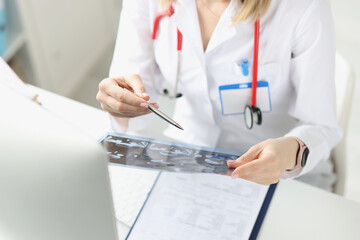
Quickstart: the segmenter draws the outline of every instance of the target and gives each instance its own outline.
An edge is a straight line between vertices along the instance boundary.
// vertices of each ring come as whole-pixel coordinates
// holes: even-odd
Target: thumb
[[[252,161],[258,158],[259,154],[261,153],[261,149],[259,146],[255,145],[256,146],[251,147],[246,153],[241,156],[236,160],[232,161],[228,161],[227,163],[230,168],[236,168],[242,165]]]
[[[141,78],[137,73],[126,78],[126,82],[132,89],[136,95],[148,101],[150,98],[146,91],[146,90],[144,86]]]

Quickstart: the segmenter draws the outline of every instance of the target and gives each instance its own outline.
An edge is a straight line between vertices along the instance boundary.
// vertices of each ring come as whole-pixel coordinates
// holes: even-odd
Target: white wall
[[[357,103],[360,103],[360,29],[359,25],[360,21],[360,0],[330,0],[330,5],[331,3],[334,18],[337,37],[337,49],[349,62],[352,66],[354,70],[356,78],[355,91],[350,117],[348,137],[348,171],[348,184],[346,197],[360,202],[360,149],[358,145],[360,141],[360,109]]]
[[[24,74],[25,79],[30,83],[65,96],[69,96],[75,91],[82,87],[88,72],[91,71],[98,66],[107,50],[113,47],[116,35],[118,12],[121,0],[56,0],[52,1],[44,0],[8,0],[10,6],[16,4],[18,11],[8,13],[11,14],[9,21],[16,20],[21,24],[25,41],[24,46],[19,51],[25,49],[30,61],[25,65],[32,71],[22,70],[32,74]],[[13,59],[23,62],[23,56],[18,56],[16,53]]]

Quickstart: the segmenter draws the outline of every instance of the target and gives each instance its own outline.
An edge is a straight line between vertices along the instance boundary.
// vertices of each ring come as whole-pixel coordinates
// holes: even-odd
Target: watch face
[[[253,125],[253,118],[251,108],[249,105],[246,105],[244,113],[246,127],[249,129],[251,129]]]
[[[307,148],[305,148],[302,156],[301,163],[301,167],[304,167],[306,164],[309,153],[309,149]]]

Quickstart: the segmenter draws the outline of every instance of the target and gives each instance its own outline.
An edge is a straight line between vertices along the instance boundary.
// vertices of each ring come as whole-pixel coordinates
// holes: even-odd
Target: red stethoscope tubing
[[[254,49],[253,62],[252,81],[251,101],[251,106],[254,107],[256,106],[257,81],[258,69],[258,63],[259,45],[260,25],[260,21],[259,19],[255,22],[254,41]]]
[[[258,71],[258,62],[259,48],[260,26],[260,21],[258,18],[255,23],[254,38],[254,47],[252,77],[251,101],[251,106],[254,107],[256,106],[257,83]],[[152,37],[151,35],[152,40],[155,40],[156,38],[159,27],[160,20],[164,17],[170,17],[174,14],[174,10],[172,6],[169,9],[161,12],[156,15],[154,19]],[[178,28],[177,30],[177,50],[179,53],[182,49],[182,35]]]
[[[160,20],[164,17],[170,17],[174,14],[174,10],[172,6],[167,10],[163,11],[157,14],[155,17],[153,25],[152,40],[155,40],[159,27]],[[178,28],[177,30],[177,51],[181,51],[182,49],[182,35]]]

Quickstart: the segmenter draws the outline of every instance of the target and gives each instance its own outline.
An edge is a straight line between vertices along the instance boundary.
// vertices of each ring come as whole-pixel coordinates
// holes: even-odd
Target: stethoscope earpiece
[[[244,115],[246,127],[249,129],[252,129],[254,121],[257,125],[261,125],[262,121],[262,115],[261,111],[258,107],[254,106],[246,105],[244,111]]]

